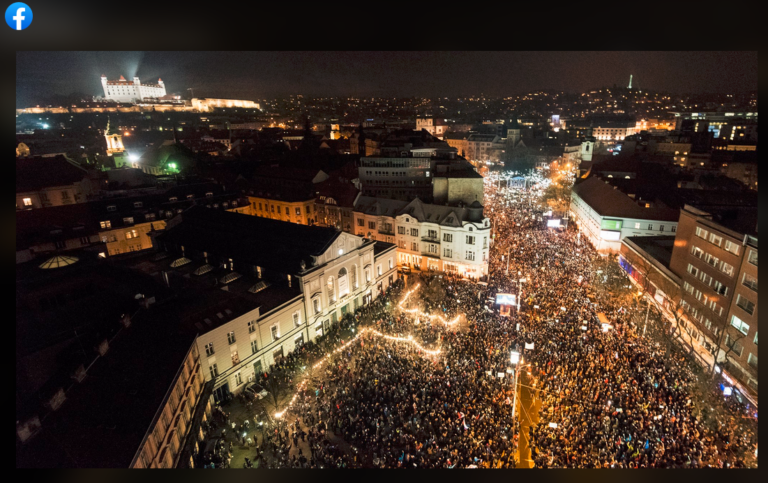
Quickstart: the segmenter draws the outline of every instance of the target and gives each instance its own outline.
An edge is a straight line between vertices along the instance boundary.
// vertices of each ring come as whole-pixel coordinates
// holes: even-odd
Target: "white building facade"
[[[357,200],[353,214],[355,234],[367,238],[397,244],[397,265],[403,268],[425,271],[442,271],[467,278],[479,278],[487,276],[490,238],[490,220],[482,215],[482,206],[476,202],[468,207],[454,207],[422,203],[418,198],[409,203],[401,201],[361,196]]]
[[[142,84],[139,77],[134,77],[132,81],[128,81],[122,75],[119,80],[113,81],[108,80],[106,75],[101,75],[101,81],[104,91],[104,98],[118,102],[130,103],[140,101],[147,98],[157,98],[166,96],[166,90],[163,80],[158,78],[158,84]]]
[[[571,197],[570,212],[577,224],[580,233],[588,239],[599,252],[619,252],[621,248],[621,243],[624,238],[630,236],[674,235],[677,229],[678,222],[665,216],[664,219],[653,219],[654,211],[649,209],[647,219],[636,216],[617,216],[621,211],[613,212],[609,214],[601,214],[602,209],[598,206],[592,206],[574,190]]]

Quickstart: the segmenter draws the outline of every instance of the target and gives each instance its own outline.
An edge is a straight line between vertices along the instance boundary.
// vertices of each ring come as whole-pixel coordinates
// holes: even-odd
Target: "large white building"
[[[158,98],[166,96],[166,90],[163,80],[158,78],[158,84],[142,84],[139,77],[134,77],[132,81],[128,81],[122,76],[117,80],[109,81],[105,75],[101,75],[101,81],[104,91],[104,98],[119,102],[130,103],[139,101],[149,98]]]
[[[169,271],[179,272],[175,278],[192,279],[189,283],[206,280],[207,295],[192,297],[190,310],[192,321],[199,329],[198,348],[205,380],[215,380],[214,395],[218,399],[228,392],[237,393],[278,359],[287,355],[306,342],[321,336],[345,315],[370,302],[389,287],[396,279],[395,245],[360,238],[333,228],[314,227],[198,207],[193,207],[177,216],[156,240],[159,248],[169,254]]]
[[[397,244],[397,262],[399,266],[422,270],[443,271],[464,277],[480,278],[488,275],[488,261],[490,230],[490,220],[483,216],[483,208],[477,200],[467,207],[456,207],[426,204],[417,198],[409,202],[363,196],[358,196],[353,214],[355,219],[353,228],[355,233],[366,238]]]
[[[599,178],[593,176],[573,186],[570,206],[570,212],[577,224],[579,230],[593,245],[599,252],[619,252],[623,238],[629,236],[675,235],[679,217],[678,211],[662,207],[641,206],[628,196]]]

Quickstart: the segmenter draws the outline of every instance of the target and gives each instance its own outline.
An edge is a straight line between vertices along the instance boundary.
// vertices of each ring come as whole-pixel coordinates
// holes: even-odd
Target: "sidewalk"
[[[673,314],[668,310],[660,305],[654,298],[645,293],[644,297],[647,301],[651,301],[655,307],[668,321],[672,323],[675,330],[673,335],[676,341],[681,344],[683,348],[688,349],[689,344],[693,345],[694,352],[700,364],[709,371],[715,363],[715,356],[708,351],[698,340],[693,338],[685,339],[677,329],[675,318]],[[734,387],[738,389],[745,398],[757,409],[757,396],[750,393],[750,391],[734,377],[720,366],[722,374],[731,380]],[[642,290],[638,283],[630,277],[626,277],[639,289]]]

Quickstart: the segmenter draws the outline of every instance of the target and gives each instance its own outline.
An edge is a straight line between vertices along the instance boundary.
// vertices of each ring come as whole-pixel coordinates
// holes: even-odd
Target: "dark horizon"
[[[27,107],[36,99],[80,93],[87,96],[102,95],[100,77],[103,73],[112,79],[137,75],[144,81],[153,82],[162,77],[170,93],[188,95],[191,87],[196,97],[267,99],[299,94],[309,97],[457,97],[474,96],[503,97],[544,90],[578,93],[615,85],[625,87],[633,74],[633,87],[676,94],[745,94],[757,90],[758,66],[756,52],[609,52],[16,52],[16,107]]]

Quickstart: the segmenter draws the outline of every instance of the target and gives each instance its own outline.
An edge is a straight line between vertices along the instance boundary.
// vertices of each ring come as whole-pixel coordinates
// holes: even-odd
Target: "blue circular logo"
[[[28,28],[33,19],[33,14],[31,8],[26,4],[21,2],[17,2],[10,5],[7,9],[5,15],[5,20],[9,27],[15,30],[22,30]]]

